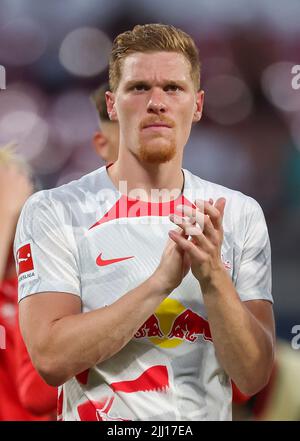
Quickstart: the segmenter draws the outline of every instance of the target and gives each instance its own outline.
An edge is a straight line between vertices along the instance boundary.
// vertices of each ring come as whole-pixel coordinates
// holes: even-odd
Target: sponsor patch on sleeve
[[[19,283],[23,283],[28,280],[32,280],[37,279],[37,274],[36,270],[34,266],[34,259],[32,251],[32,243],[28,242],[19,248],[16,255],[16,259],[18,278]]]

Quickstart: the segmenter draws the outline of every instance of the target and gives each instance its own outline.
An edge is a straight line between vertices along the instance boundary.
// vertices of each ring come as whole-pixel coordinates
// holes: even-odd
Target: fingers
[[[184,230],[179,226],[177,226],[179,227],[174,230],[179,233],[182,237],[188,238],[188,236]]]
[[[191,218],[188,219],[182,218],[176,215],[170,215],[170,220],[172,221],[181,228],[185,235],[185,240],[191,235],[192,242],[196,245],[201,247],[204,251],[208,252],[212,252],[212,244],[216,242],[216,238],[212,237],[212,243],[208,239],[208,236],[203,234],[203,230],[201,227],[197,226],[196,221],[193,225]],[[199,213],[203,218],[204,214]],[[208,218],[209,223],[210,222],[208,216],[204,216]],[[215,231],[211,225],[213,232]]]
[[[212,251],[212,246],[217,246],[219,242],[219,236],[218,232],[222,231],[222,224],[226,202],[225,198],[219,198],[215,204],[211,198],[207,201],[198,199],[195,203],[196,208],[181,205],[177,206],[177,210],[182,213],[183,218],[175,214],[171,214],[169,217],[170,220],[180,227],[186,236],[191,236],[193,243],[202,247],[204,251],[208,252]]]
[[[216,202],[215,206],[219,211],[223,222],[223,220],[225,207],[226,203],[226,199],[224,198],[219,198]]]
[[[213,206],[213,204],[212,198],[208,201],[206,201],[198,199],[195,201],[196,206],[200,211],[209,216],[212,224],[215,229],[220,230],[222,227],[225,206],[226,204],[226,199],[224,198],[219,198]]]
[[[207,256],[205,252],[205,251],[200,248],[197,247],[192,241],[188,240],[176,231],[174,230],[170,230],[168,234],[171,239],[177,244],[182,251],[187,252],[192,260],[194,259],[198,261],[200,263],[205,261]]]
[[[170,215],[170,220],[181,227],[186,230],[184,231],[191,236],[196,236],[202,233],[210,240],[214,242],[215,240],[215,230],[213,225],[208,215],[204,214],[197,209],[191,207],[181,206],[182,211],[184,215],[188,217],[187,220],[181,217],[176,215]]]
[[[169,236],[184,255],[189,255],[193,271],[199,281],[203,274],[199,268],[204,268],[208,269],[220,264],[221,249],[223,238],[223,229],[222,225],[226,201],[224,198],[220,198],[215,203],[211,198],[207,201],[201,200],[195,200],[195,207],[179,206],[175,207],[182,213],[183,217],[173,214],[169,216],[170,220],[181,228],[169,231]]]
[[[179,227],[174,230],[171,230],[182,237],[186,240],[188,237],[188,235],[186,235],[184,230],[181,228]],[[169,240],[167,244],[167,249],[171,250],[174,245],[174,241],[173,241],[171,236],[169,234]],[[180,250],[181,252],[181,248],[179,248]],[[176,242],[175,245],[177,245]]]
[[[196,222],[197,220],[192,215],[188,218],[181,217],[175,214],[172,214],[168,216],[170,220],[177,225],[184,231],[186,235],[190,235],[201,234],[202,232],[202,228],[198,226],[197,226]]]
[[[192,225],[201,229],[201,230],[208,239],[215,242],[216,237],[215,230],[222,230],[222,222],[225,203],[225,199],[222,198],[222,200],[217,200],[216,206],[212,206],[213,202],[211,198],[209,201],[199,200],[195,200],[196,208],[180,205],[176,209],[188,218],[183,222],[187,225]],[[177,216],[170,216],[170,220],[179,225],[183,228],[182,217],[181,219]],[[192,228],[186,228],[186,233],[192,236],[199,234],[199,230]],[[220,208],[221,212],[217,209]],[[197,223],[199,225],[194,225]]]

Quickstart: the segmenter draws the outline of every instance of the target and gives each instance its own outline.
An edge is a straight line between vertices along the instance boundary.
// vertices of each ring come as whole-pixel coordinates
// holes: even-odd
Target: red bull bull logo
[[[204,339],[212,341],[210,330],[208,322],[199,315],[195,313],[192,310],[188,309],[185,311],[176,318],[168,335],[168,338],[174,338],[172,337],[183,339],[192,342],[196,341],[201,334]]]
[[[142,338],[147,338],[156,345],[163,347],[174,347],[185,341],[192,343],[196,342],[200,338],[212,342],[212,338],[208,321],[190,309],[185,308],[181,303],[174,299],[166,298],[157,309],[154,314],[152,314],[136,333],[134,337],[137,339]]]
[[[137,332],[135,335],[135,338],[148,337],[163,337],[164,334],[162,332],[160,328],[159,323],[157,316],[154,314],[152,314]]]

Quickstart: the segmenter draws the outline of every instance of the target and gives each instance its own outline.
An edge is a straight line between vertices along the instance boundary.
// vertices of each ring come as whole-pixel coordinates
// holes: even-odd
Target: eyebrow
[[[158,84],[162,87],[171,86],[179,86],[183,87],[186,86],[186,82],[182,80],[164,80]],[[146,80],[138,79],[136,80],[131,80],[126,83],[125,84],[125,88],[128,89],[137,85],[144,85],[150,87],[152,86],[152,83]]]

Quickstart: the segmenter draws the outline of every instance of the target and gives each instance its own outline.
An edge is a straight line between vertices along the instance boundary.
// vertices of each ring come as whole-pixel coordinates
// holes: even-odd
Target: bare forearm
[[[265,385],[271,372],[273,361],[273,339],[271,334],[267,332],[251,312],[239,298],[230,279],[227,275],[222,273],[213,284],[208,284],[205,288],[203,294],[212,336],[219,361],[229,376],[236,384],[242,392],[251,395],[255,393]]]
[[[160,288],[159,281],[152,277],[142,284],[126,294],[112,305],[86,313],[63,317],[52,324],[47,341],[47,345],[44,349],[45,372],[39,371],[47,382],[55,386],[61,384],[73,376],[111,357],[122,349],[133,337],[136,332],[168,294]],[[43,363],[42,357],[39,364]]]

